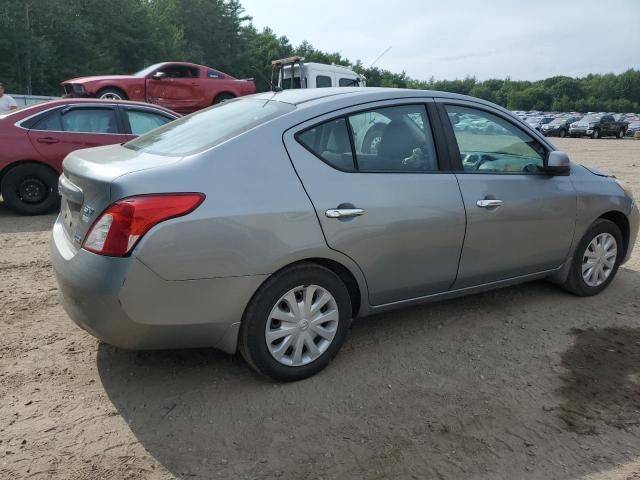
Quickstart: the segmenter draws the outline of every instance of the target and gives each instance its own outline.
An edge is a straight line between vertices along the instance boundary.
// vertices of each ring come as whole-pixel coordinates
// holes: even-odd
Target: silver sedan
[[[472,97],[429,91],[365,88],[327,88],[266,93],[230,101],[177,120],[126,144],[77,151],[67,156],[59,183],[61,211],[52,231],[51,256],[67,313],[78,325],[105,342],[128,349],[200,347],[211,346],[232,354],[238,350],[254,370],[281,381],[309,377],[327,365],[343,344],[352,319],[409,305],[445,299],[545,277],[578,296],[596,295],[612,282],[619,266],[629,259],[638,231],[639,211],[631,195],[616,178],[573,162],[531,127],[503,108]]]

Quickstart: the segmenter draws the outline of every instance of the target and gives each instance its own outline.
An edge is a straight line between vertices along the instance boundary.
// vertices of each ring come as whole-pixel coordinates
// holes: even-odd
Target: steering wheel
[[[480,169],[480,166],[488,162],[494,161],[497,160],[497,157],[487,154],[481,154],[480,157],[479,161],[476,163],[475,168],[476,171]]]

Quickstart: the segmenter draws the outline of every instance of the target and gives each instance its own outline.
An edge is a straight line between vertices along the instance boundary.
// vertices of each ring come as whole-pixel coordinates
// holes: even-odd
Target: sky
[[[247,14],[253,17],[253,23],[259,30],[268,25],[278,35],[286,35],[294,46],[307,39],[315,48],[329,52],[337,52],[352,61],[359,59],[368,67],[387,47],[392,48],[374,65],[395,72],[406,71],[410,77],[422,80],[463,78],[471,75],[480,80],[509,77],[514,80],[535,80],[557,75],[582,76],[591,73],[620,73],[630,68],[640,69],[640,0],[406,0],[324,0],[320,1],[296,0],[240,0]]]

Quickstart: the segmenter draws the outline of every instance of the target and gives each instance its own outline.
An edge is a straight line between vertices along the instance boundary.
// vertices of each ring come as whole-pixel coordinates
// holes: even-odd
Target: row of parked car
[[[563,137],[567,136],[576,137],[590,137],[596,139],[603,137],[613,137],[622,138],[626,136],[633,137],[640,129],[640,114],[633,113],[589,112],[585,114],[576,112],[564,113],[552,113],[515,111],[515,113],[522,119],[545,136],[552,136]]]

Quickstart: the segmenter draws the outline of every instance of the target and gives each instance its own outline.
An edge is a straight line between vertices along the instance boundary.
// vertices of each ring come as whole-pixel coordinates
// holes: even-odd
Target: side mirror
[[[550,152],[546,160],[544,169],[546,173],[553,175],[568,175],[570,172],[570,160],[568,155],[564,152],[555,150]]]
[[[152,75],[152,78],[156,80],[161,80],[164,78],[166,78],[166,73],[162,72],[163,71],[158,71]]]

